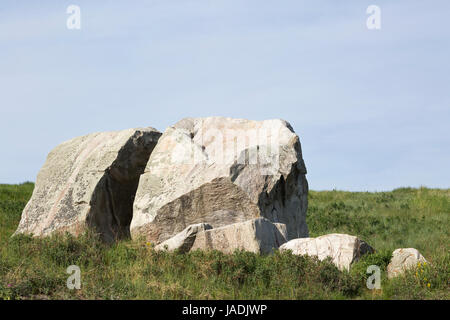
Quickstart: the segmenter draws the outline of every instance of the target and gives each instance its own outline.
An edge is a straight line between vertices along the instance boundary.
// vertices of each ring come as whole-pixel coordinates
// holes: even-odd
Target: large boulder
[[[168,128],[161,137],[151,156],[139,183],[134,204],[134,214],[131,226],[132,235],[144,235],[148,241],[160,243],[180,232],[191,224],[208,223],[215,228],[260,217],[264,217],[272,221],[286,224],[289,238],[308,237],[306,218],[308,185],[305,177],[306,169],[302,157],[300,141],[289,124],[282,120],[255,121],[217,117],[209,118],[187,118]]]
[[[388,278],[393,278],[402,274],[408,269],[412,269],[418,267],[418,264],[421,263],[427,262],[427,261],[416,248],[400,248],[393,251],[391,260],[387,268],[387,274]]]
[[[267,254],[271,253],[281,245],[287,241],[287,234],[286,225],[278,223],[273,223],[263,217],[233,224],[213,229],[207,230],[197,233],[195,240],[190,250],[217,250],[226,253],[231,253],[236,250],[243,250],[261,254]]]
[[[211,225],[203,223],[191,225],[173,237],[155,246],[154,249],[156,251],[163,251],[161,250],[173,251],[177,250],[183,253],[188,252],[191,248],[195,240],[198,233],[207,230],[212,229]]]
[[[68,232],[77,234],[84,230],[87,224],[97,230],[107,242],[130,236],[129,228],[132,217],[133,202],[140,176],[143,172],[149,157],[161,134],[153,128],[145,128],[110,132],[95,133],[73,139],[61,144],[50,152],[44,165],[38,174],[34,190],[30,200],[23,211],[20,223],[16,232],[43,236],[56,232]]]
[[[357,261],[363,255],[369,253],[373,253],[374,249],[365,242],[354,236],[343,234],[329,234],[314,238],[304,238],[291,240],[280,247],[280,251],[284,251],[291,250],[294,255],[303,255],[316,256],[319,260],[323,260],[329,257],[336,266],[341,270],[345,269],[349,270],[352,263]]]

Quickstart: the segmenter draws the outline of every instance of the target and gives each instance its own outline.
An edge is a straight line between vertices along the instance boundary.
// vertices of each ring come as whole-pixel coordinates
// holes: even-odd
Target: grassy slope
[[[57,299],[75,298],[100,299],[310,299],[369,299],[373,298],[398,299],[450,298],[449,273],[450,257],[449,250],[450,190],[414,189],[405,188],[383,193],[355,193],[336,191],[310,192],[308,224],[312,236],[335,232],[358,235],[377,249],[377,253],[363,259],[354,266],[351,272],[340,272],[328,261],[320,262],[313,258],[296,256],[286,253],[262,257],[251,253],[237,252],[231,256],[216,252],[204,253],[199,251],[183,255],[178,254],[156,253],[144,242],[139,240],[123,242],[107,248],[90,235],[85,235],[77,239],[69,236],[40,239],[32,239],[26,236],[10,237],[17,226],[21,212],[32,192],[33,184],[18,185],[0,185],[0,299],[52,298]],[[365,270],[368,265],[376,264],[384,268],[389,260],[392,250],[399,247],[414,247],[420,250],[431,263],[417,271],[413,270],[402,277],[389,281],[383,276],[382,290],[370,291],[365,288]],[[72,264],[80,265],[82,272],[82,290],[67,290],[66,285],[66,268]]]

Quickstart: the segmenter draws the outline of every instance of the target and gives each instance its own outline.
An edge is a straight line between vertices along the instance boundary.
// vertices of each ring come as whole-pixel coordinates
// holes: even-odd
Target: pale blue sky
[[[0,6],[0,183],[18,183],[35,178],[49,151],[62,141],[91,132],[149,126],[162,130],[184,117],[219,115],[260,120],[281,117],[290,122],[301,139],[311,189],[388,190],[402,186],[450,188],[450,4],[449,0],[419,1],[404,0],[390,1],[210,0],[98,1],[19,1],[1,0]],[[366,29],[366,9],[371,3],[381,7],[381,30]],[[66,9],[71,3],[81,6],[81,30],[68,30]]]

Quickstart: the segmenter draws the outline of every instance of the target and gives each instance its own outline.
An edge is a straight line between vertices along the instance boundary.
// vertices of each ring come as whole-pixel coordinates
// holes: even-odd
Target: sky
[[[151,126],[161,131],[184,117],[224,116],[257,120],[280,118],[288,121],[300,137],[310,190],[385,191],[400,187],[417,187],[450,188],[450,2],[446,0],[423,1],[417,0],[351,0],[347,1],[255,0],[190,0],[106,1],[79,0],[29,1],[1,0],[0,8],[0,183],[17,183],[34,181],[50,150],[62,142],[88,133]],[[370,15],[365,12],[370,4],[380,7],[381,29],[369,30],[365,24]],[[67,7],[72,4],[80,7],[81,29],[67,29]]]

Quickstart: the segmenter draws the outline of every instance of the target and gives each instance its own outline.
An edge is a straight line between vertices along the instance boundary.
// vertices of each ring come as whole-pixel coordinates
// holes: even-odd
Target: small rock
[[[349,270],[352,263],[357,261],[363,255],[367,253],[373,253],[374,249],[365,242],[354,236],[343,234],[329,234],[314,238],[301,238],[292,240],[284,244],[280,247],[280,251],[291,250],[294,255],[302,255],[317,256],[320,261],[330,257],[333,263],[341,270],[345,269]]]
[[[417,249],[413,248],[401,248],[394,250],[391,260],[387,268],[387,274],[388,278],[393,278],[399,275],[404,273],[406,270],[411,269],[417,266],[419,262],[422,263],[427,261],[420,253]]]
[[[244,250],[261,254],[267,254],[271,253],[281,245],[286,242],[287,236],[287,232],[286,225],[278,223],[273,223],[264,218],[259,218],[237,223],[214,229],[203,231],[198,233],[191,250],[201,249],[202,250],[218,250],[227,253],[231,253],[236,250]]]
[[[173,251],[178,249],[181,252],[188,252],[191,248],[195,240],[198,233],[207,230],[212,229],[211,225],[204,223],[199,224],[191,225],[173,237],[165,241],[154,247],[154,250],[158,251],[162,250]]]

